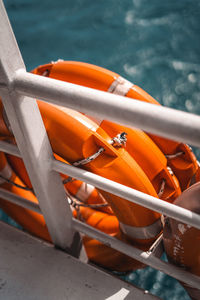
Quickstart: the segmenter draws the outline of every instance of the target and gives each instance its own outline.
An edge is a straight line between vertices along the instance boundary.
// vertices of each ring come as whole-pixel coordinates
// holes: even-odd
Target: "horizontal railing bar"
[[[41,212],[40,208],[38,204],[24,198],[1,188],[0,189],[0,198],[4,199],[12,203],[16,204],[20,206],[31,210],[41,214]]]
[[[20,153],[16,145],[14,145],[4,141],[0,141],[0,150],[10,154],[14,155],[18,157],[21,157]],[[186,219],[180,218],[179,220],[189,224],[200,229],[200,225],[197,224],[196,221],[193,217],[194,216],[189,216],[190,219],[192,218],[192,222],[188,221],[190,220],[185,220]],[[162,211],[159,210],[155,207],[149,207],[147,208],[151,208],[160,212],[167,215],[168,214],[162,206]],[[199,215],[192,213],[193,214],[197,216],[195,216],[197,220],[198,223],[199,221]],[[173,213],[175,213],[174,209],[174,205],[173,208]],[[149,196],[145,194],[145,198],[147,196]],[[156,201],[158,201],[157,197],[156,199],[155,197]],[[176,218],[175,214],[173,217]],[[97,186],[97,183],[94,184]],[[180,208],[176,206],[178,209]],[[79,175],[78,173],[77,178]],[[101,187],[102,189],[104,188],[102,187]],[[141,205],[143,204],[141,203],[140,203]],[[167,205],[169,204],[167,203],[166,203]],[[84,180],[86,179],[81,179]],[[66,167],[66,164],[65,165]],[[77,168],[76,169],[77,171]],[[68,171],[67,172],[68,174]],[[94,174],[93,175],[94,177]]]
[[[200,215],[199,215],[181,207],[175,205],[159,199],[126,186],[103,177],[87,171],[64,163],[53,159],[52,162],[52,168],[56,171],[78,179],[90,184],[103,190],[111,193],[128,200],[133,203],[136,203],[147,208],[160,212],[162,214],[166,215],[197,228],[200,229]]]
[[[21,157],[21,155],[18,148],[17,147],[17,146],[4,141],[0,141],[0,151],[2,151],[9,154],[19,157]]]
[[[16,156],[21,157],[21,156],[17,147],[18,146],[13,145],[3,141],[0,141],[0,150],[3,151],[8,152],[6,153],[12,154]],[[192,224],[186,220],[182,218],[181,218],[179,219],[181,222],[181,219],[182,219],[183,222],[187,223],[195,227],[199,228],[200,226],[200,225],[196,224],[195,219],[194,221],[193,216],[191,216],[192,220]],[[158,210],[154,207],[151,208],[167,215],[167,213],[162,207],[162,211]],[[173,208],[173,213],[175,213],[174,209],[174,205]],[[147,196],[149,196],[145,194],[145,198]],[[157,197],[156,199],[155,197],[156,201],[158,201]],[[197,214],[198,218],[200,217]],[[96,185],[97,187],[97,183],[95,183]],[[176,206],[178,209],[180,208]],[[172,217],[176,218],[175,216]],[[140,203],[141,205],[143,204],[141,203]],[[166,203],[167,205],[169,204],[167,203]],[[103,189],[102,186],[101,188]],[[82,180],[84,180],[83,178]],[[23,206],[22,204],[21,206]],[[77,171],[77,168],[76,169]],[[20,206],[20,203],[19,204]],[[31,207],[30,208],[31,210]]]
[[[194,287],[200,289],[200,278],[177,267],[171,264],[165,262],[156,257],[152,254],[143,251],[139,249],[125,243],[96,229],[80,221],[75,219],[74,218],[72,223],[74,228],[78,231],[83,233],[93,238],[98,240],[108,246],[129,256],[132,258],[163,272],[173,277]]]
[[[65,106],[91,115],[95,117],[99,117],[124,124],[125,125],[138,127],[144,130],[155,134],[164,136],[168,138],[185,142],[198,147],[200,146],[200,117],[196,115],[173,109],[147,103],[93,89],[88,88],[73,84],[25,72],[24,70],[18,70],[13,81],[13,86],[20,94],[38,98],[39,99],[59,105]]]

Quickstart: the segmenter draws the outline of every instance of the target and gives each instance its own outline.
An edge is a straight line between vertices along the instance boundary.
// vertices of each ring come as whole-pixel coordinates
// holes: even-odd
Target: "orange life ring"
[[[46,65],[40,66],[32,72],[36,74],[46,76],[60,80],[69,82],[117,94],[159,105],[157,101],[147,93],[139,87],[122,78],[118,74],[97,66],[81,62],[65,61],[60,61]],[[149,135],[154,142],[161,150],[166,157],[165,160],[154,146],[155,161],[154,168],[161,165],[160,163],[163,163],[162,175],[160,174],[166,181],[166,189],[168,196],[164,199],[172,197],[174,200],[178,195],[177,181],[174,177],[174,181],[167,175],[166,164],[171,168],[178,179],[182,190],[186,189],[188,187],[193,176],[197,170],[197,164],[196,159],[190,148],[187,145],[160,137],[149,134]],[[100,126],[109,134],[120,129],[120,125],[119,125],[103,120]],[[145,168],[146,161],[140,157],[140,161],[139,163],[136,155],[134,159]],[[158,191],[158,182],[154,183],[156,191]],[[129,137],[131,130],[126,128],[125,130],[129,130]],[[172,194],[169,197],[170,189]],[[151,169],[146,168],[146,172]],[[160,176],[158,176],[157,181],[159,181]],[[130,150],[132,145],[130,141]],[[159,174],[158,169],[156,173]]]
[[[96,240],[85,236],[83,239],[83,243],[88,257],[90,261],[108,269],[123,272],[143,268],[143,264],[107,246]],[[102,207],[94,209],[87,207],[80,207],[79,215],[77,216],[77,211],[74,209],[74,217],[75,217],[79,217],[83,221],[89,225],[97,229],[113,236],[127,243],[129,242],[123,233],[120,232],[119,223],[118,219],[114,216],[110,207]],[[4,200],[0,205],[14,219],[27,230],[33,234],[51,242],[48,232],[44,225],[46,223],[41,215],[34,213],[33,216],[31,211],[22,209],[13,204],[9,204]],[[78,180],[66,182],[64,185],[68,193],[77,199],[77,194],[79,200],[83,203],[94,205],[99,204],[97,205],[105,204],[105,200],[99,194],[95,188],[91,186],[85,190],[85,183]],[[15,172],[19,175],[23,182],[25,182],[30,189],[32,186],[25,168],[23,161],[19,158],[7,154],[8,161],[14,168]],[[133,243],[135,247],[148,251],[149,245],[144,246],[136,243]],[[28,227],[30,215],[35,223],[31,222]],[[61,174],[62,178],[66,180],[68,176]],[[57,159],[66,162],[56,154]],[[43,230],[45,234],[39,235]],[[81,187],[81,193],[79,191]]]
[[[100,157],[96,158],[95,161],[89,162],[83,167],[95,173],[152,195],[157,197],[156,192],[150,181],[135,160],[134,153],[131,157],[123,147],[115,147],[110,143],[111,139],[110,135],[85,116],[71,110],[58,107],[38,101],[38,105],[54,152],[71,163],[73,163],[78,160],[84,159],[103,147],[104,149]],[[161,231],[160,222],[160,215],[136,204],[132,204],[125,200],[103,191],[100,191],[112,208],[120,223],[121,231],[116,232],[117,237],[123,239],[130,239],[139,245],[143,245],[143,249],[147,248]],[[167,179],[171,186],[165,197],[171,201],[180,194],[179,184],[176,178],[167,173],[166,160],[159,150],[143,132],[140,131],[134,136],[141,140],[145,140],[152,152],[156,152],[159,162],[156,166],[155,169],[158,174],[163,173],[162,177]],[[85,238],[89,246],[90,242],[94,246],[95,241]],[[103,74],[101,78],[103,82],[107,80]],[[154,186],[159,185],[159,181],[155,181]],[[89,75],[85,80],[91,82]],[[113,80],[109,74],[108,78]],[[108,132],[110,127],[106,126]],[[127,128],[130,132],[132,135],[131,129]],[[138,154],[137,159],[141,161]],[[94,254],[97,252],[92,250]],[[113,84],[111,83],[113,89]]]
[[[114,148],[110,143],[110,137],[100,128],[93,122],[81,114],[68,109],[62,110],[59,108],[43,102],[38,101],[39,108],[41,112],[54,152],[71,163],[78,160],[89,156],[97,151],[103,146],[106,150],[97,159],[85,165],[85,168],[103,176],[150,194],[157,197],[155,190],[142,170],[137,164],[123,148]],[[148,230],[153,228],[153,232],[149,238],[154,238],[161,231],[160,222],[160,214],[151,211],[138,205],[129,203],[128,201],[103,191],[101,191],[105,198],[112,208],[115,214],[118,218],[122,226],[126,226],[130,229],[134,228],[134,235],[137,229],[142,233],[144,228]],[[132,239],[139,240],[145,243],[146,237],[136,234],[136,236],[131,235]],[[124,206],[123,210],[120,209]],[[141,214],[143,217],[141,220]]]
[[[60,174],[63,181],[63,182],[67,196],[69,197],[71,196],[82,203],[82,204],[91,205],[98,211],[98,210],[103,212],[107,214],[113,215],[113,211],[104,198],[97,190],[94,186],[91,185],[74,178],[72,178],[64,174]],[[63,159],[62,158],[55,154],[54,153],[55,158],[60,161],[68,164],[68,162]]]
[[[115,181],[157,197],[157,195],[151,183],[143,171],[131,156],[127,153],[123,147],[113,147],[110,143],[111,138],[96,124],[80,113],[67,109],[62,109],[53,105],[38,101],[38,105],[54,152],[70,163],[83,159],[98,151],[103,146],[104,150],[99,157],[83,166],[86,169]],[[119,197],[110,194],[104,191],[100,191],[110,206],[120,222],[120,226],[125,234],[134,240],[146,244],[153,240],[161,232],[160,214],[135,204],[133,204]]]
[[[84,237],[83,241],[86,252],[90,261],[106,268],[117,271],[129,271],[144,267],[143,264],[93,239]],[[0,198],[0,207],[11,217],[26,230],[32,234],[45,240],[51,242],[51,239],[43,217],[41,214],[32,211]],[[119,222],[116,216],[89,208],[80,207],[80,212],[82,220],[91,226],[126,242],[127,241],[124,235],[120,233],[119,226]],[[0,187],[25,198],[31,202],[38,203],[37,199],[31,191],[25,190],[22,188],[26,188],[22,181],[15,175],[7,161],[4,153],[0,151]],[[96,194],[93,193],[93,197],[90,196],[90,204],[96,204],[99,198],[95,198]],[[21,174],[24,179],[26,179],[25,171],[23,163],[20,159],[19,162],[23,170]],[[74,211],[74,216],[77,217],[76,211]],[[31,189],[30,185],[29,189]]]
[[[143,264],[93,239],[84,236],[83,241],[86,252],[88,256],[89,260],[105,268],[121,272],[133,270],[144,267]],[[30,210],[9,202],[3,199],[0,199],[0,207],[19,224],[25,229],[31,233],[43,239],[51,242],[51,240],[43,216],[40,214]],[[81,219],[89,225],[128,243],[128,241],[122,232],[120,232],[119,223],[118,219],[113,215],[95,210],[90,208],[80,207],[80,211]],[[32,192],[23,190],[13,185],[18,183],[21,187],[25,187],[21,180],[17,177],[10,167],[6,160],[4,153],[0,152],[0,174],[11,181],[8,183],[0,183],[1,187],[5,188],[16,194],[24,197],[33,202],[38,203],[36,198]],[[17,171],[20,165],[20,174],[24,180],[28,182],[25,168],[22,159],[12,160],[14,156],[10,156],[11,160],[14,164]],[[96,194],[92,193],[92,198],[90,194],[90,204],[96,204],[99,199],[99,204],[105,202],[100,198],[96,197]],[[135,244],[135,246],[144,250],[148,250],[148,244],[147,246]],[[73,195],[76,191],[76,185],[74,188],[72,182],[70,190]],[[74,216],[77,217],[76,211],[74,211]],[[31,189],[31,185],[29,185],[29,189]],[[70,184],[68,182],[64,185]],[[7,172],[4,171],[5,168]]]
[[[83,241],[86,252],[90,260],[103,267],[108,269],[117,271],[121,272],[125,272],[145,267],[145,265],[116,250],[115,250],[104,244],[96,240],[86,236],[84,236]],[[129,243],[129,241],[124,234],[120,231],[119,222],[116,216],[105,213],[89,208],[81,207],[80,210],[80,217],[82,221],[95,228],[125,242],[125,243]],[[144,247],[144,245],[134,243],[132,244],[136,247],[144,250],[148,250],[148,246]],[[75,211],[74,216],[77,217],[77,213]]]
[[[164,247],[170,262],[198,276],[200,276],[200,230],[193,227],[189,225],[184,224],[176,220],[167,217],[164,221],[165,222],[163,234]],[[181,207],[188,209],[193,212],[200,214],[200,206],[199,202],[200,188],[200,183],[198,182],[190,187],[180,195],[174,203],[175,204]],[[185,284],[183,284],[186,289],[190,295],[192,299],[196,299],[196,300],[200,298],[200,290],[197,290]]]
[[[42,238],[46,240],[50,240],[50,238],[44,219],[42,215],[31,210],[27,209],[5,200],[6,199],[0,199],[0,207],[12,218],[25,229],[31,233]],[[26,187],[20,179],[16,175],[8,163],[4,153],[0,151],[0,184],[1,188],[5,189],[34,203],[38,203],[37,199],[32,192],[26,189]]]

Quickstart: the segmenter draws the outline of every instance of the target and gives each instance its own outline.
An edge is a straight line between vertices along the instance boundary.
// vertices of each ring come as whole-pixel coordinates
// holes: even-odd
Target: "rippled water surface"
[[[80,0],[71,1],[67,0],[5,0],[5,4],[24,59],[28,70],[34,69],[37,65],[57,60],[58,58],[88,62],[107,68],[120,74],[147,91],[163,105],[199,114],[200,110],[200,40],[199,36],[200,28],[200,0],[170,0],[166,1],[154,0],[108,0],[104,1]],[[127,275],[126,279],[159,296],[166,300],[184,299],[190,299],[179,284],[174,280],[165,275],[150,268],[135,272]],[[196,149],[195,153],[200,159],[200,151]]]

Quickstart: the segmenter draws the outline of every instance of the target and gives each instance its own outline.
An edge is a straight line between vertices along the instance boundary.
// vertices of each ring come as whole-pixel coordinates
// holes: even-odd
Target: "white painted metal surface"
[[[87,265],[61,251],[57,250],[50,245],[28,235],[1,222],[0,223],[0,299],[5,300],[78,300],[82,299],[95,300],[131,300],[135,299],[144,300],[156,300],[158,298],[125,282],[109,274],[90,265]]]
[[[100,117],[104,119],[108,119],[129,126],[134,126],[153,133],[173,139],[188,143],[195,146],[200,146],[200,117],[196,115],[161,106],[155,105],[100,91],[50,78],[28,73],[23,70],[18,70],[15,74],[13,81],[13,85],[18,92],[23,95],[26,95],[67,107],[89,114],[95,117]]]
[[[33,187],[40,204],[40,207],[45,218],[48,229],[54,244],[75,254],[77,249],[78,253],[81,245],[79,234],[74,231],[71,225],[72,214],[70,209],[67,204],[65,192],[58,174],[51,169],[51,162],[53,155],[52,151],[37,104],[35,100],[29,101],[27,97],[21,96],[13,89],[13,77],[17,70],[21,69],[26,70],[11,28],[2,1],[0,1],[0,88],[0,92],[6,113],[20,151],[28,172],[30,176]]]

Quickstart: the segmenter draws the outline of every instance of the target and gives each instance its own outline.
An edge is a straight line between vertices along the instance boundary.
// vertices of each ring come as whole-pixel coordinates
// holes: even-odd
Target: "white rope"
[[[165,186],[166,185],[166,181],[167,180],[163,179],[161,184],[160,189],[158,193],[158,196],[159,198],[163,195]]]
[[[105,150],[102,146],[97,152],[90,156],[86,158],[73,163],[72,165],[75,166],[84,165],[92,161],[98,157],[104,150],[105,152]]]
[[[75,199],[72,199],[72,197],[68,198],[70,199],[69,204],[76,209],[78,206],[78,208],[83,207],[96,209],[97,208],[107,207],[108,205],[107,203],[95,204],[91,204],[79,202],[77,202],[82,200],[80,199],[76,199],[76,196],[75,198],[74,196]],[[76,201],[77,200],[79,201]]]
[[[75,196],[69,195],[71,194],[67,191],[66,190],[67,199],[70,206],[76,210],[77,214],[77,219],[83,222],[85,221],[82,217],[80,209],[80,207],[85,207],[89,208],[96,209],[104,207],[108,207],[109,205],[107,203],[99,204],[92,204],[82,203],[81,199],[80,199]]]
[[[73,163],[72,164],[73,166],[77,166],[84,165],[92,161],[98,157],[101,153],[105,151],[105,150],[102,146],[97,152],[86,158]],[[121,147],[122,145],[125,146],[127,141],[126,135],[128,134],[124,132],[123,132],[119,134],[111,140],[110,144],[114,146]]]
[[[169,159],[173,159],[178,157],[186,153],[182,151],[180,152],[178,152],[174,154],[165,155],[166,158]]]
[[[109,205],[108,203],[92,204],[84,203],[83,200],[76,195],[75,196],[70,194],[71,193],[67,190],[66,189],[66,194],[68,198],[68,202],[71,206],[72,207],[76,210],[79,215],[80,213],[80,207],[86,207],[96,209],[103,207],[108,207]],[[73,182],[73,181],[77,180],[77,179],[70,177],[69,177],[64,180],[63,179],[63,184],[65,184],[69,182]]]
[[[163,233],[160,235],[159,236],[155,241],[146,252],[148,253],[152,253],[150,254],[154,253],[162,241],[163,239]]]

